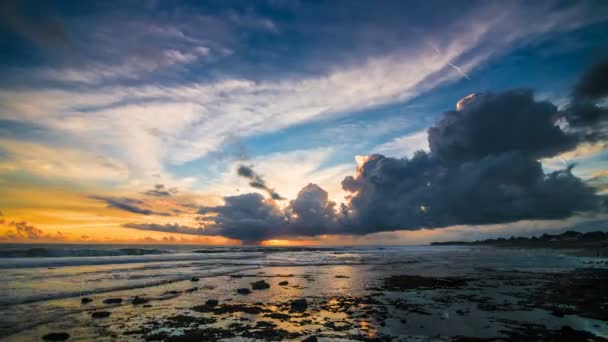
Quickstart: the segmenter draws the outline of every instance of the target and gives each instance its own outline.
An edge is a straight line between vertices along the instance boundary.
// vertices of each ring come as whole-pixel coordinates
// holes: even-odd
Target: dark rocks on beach
[[[258,281],[251,283],[251,286],[253,290],[259,290],[266,289],[270,288],[270,284],[268,284],[265,280],[261,280],[259,281]]]
[[[187,327],[194,325],[204,325],[216,323],[218,321],[212,317],[198,317],[183,315],[175,315],[177,316],[167,317],[168,326],[172,328],[176,328]]]
[[[92,318],[100,319],[101,318],[105,318],[109,317],[111,313],[107,311],[96,311],[98,312],[93,312],[91,315]]]
[[[278,285],[283,286],[287,286],[289,284],[288,281],[282,281],[278,283]]]
[[[273,313],[266,314],[265,317],[267,317],[280,320],[288,320],[292,317],[290,315],[282,313],[276,312],[271,312]]]
[[[239,288],[238,290],[237,288],[237,293],[242,295],[246,295],[251,293],[251,290],[247,288]]]
[[[332,330],[337,331],[346,331],[352,329],[352,324],[344,322],[337,322],[331,321],[323,324],[326,327]]]
[[[271,329],[276,327],[278,326],[274,323],[267,321],[259,321],[256,323],[256,327],[258,328]]]
[[[250,305],[244,304],[237,304],[233,305],[223,304],[219,306],[200,305],[191,308],[192,311],[204,313],[210,313],[218,315],[229,314],[240,312],[254,315],[270,311],[259,306]]]
[[[269,328],[271,329],[253,330],[247,330],[243,332],[242,337],[256,340],[269,341],[280,341],[297,338],[300,334],[295,332],[289,332],[283,329],[279,329]]]
[[[52,332],[54,333],[50,333],[43,336],[42,339],[46,341],[64,341],[70,338],[70,336],[68,333],[64,332]]]
[[[167,332],[160,332],[150,335],[146,336],[146,341],[156,341],[175,342],[198,341],[218,341],[224,339],[230,338],[235,336],[235,334],[229,330],[220,328],[207,328],[205,329],[198,329],[184,330],[184,333],[180,335],[171,335]]]
[[[123,302],[122,298],[108,298],[103,301],[104,304],[119,304]]]
[[[200,279],[197,277],[192,277],[191,280],[193,282],[198,282]]]
[[[206,301],[205,305],[209,307],[214,307],[218,305],[219,303],[219,301],[215,299],[210,299]]]
[[[308,303],[306,299],[296,299],[291,302],[291,311],[298,312],[302,312],[306,311],[307,307],[308,307]]]
[[[318,340],[316,336],[310,336],[306,338],[301,341],[302,342],[317,342]]]
[[[198,289],[198,287],[194,287],[192,288],[186,289],[185,292],[188,293],[196,292]]]
[[[145,304],[149,302],[149,299],[141,297],[136,296],[132,301],[133,306],[134,305]]]
[[[350,277],[343,275],[336,275],[335,278],[344,279],[350,278]]]
[[[87,304],[93,301],[94,300],[88,297],[84,297],[82,298],[81,299],[81,304]]]

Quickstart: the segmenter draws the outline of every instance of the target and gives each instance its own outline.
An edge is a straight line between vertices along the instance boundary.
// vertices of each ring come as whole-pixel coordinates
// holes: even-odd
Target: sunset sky
[[[608,113],[608,1],[253,1],[149,1],[1,1],[0,15],[0,242],[275,244],[418,244],[436,241],[537,234],[573,227],[580,230],[608,230]]]

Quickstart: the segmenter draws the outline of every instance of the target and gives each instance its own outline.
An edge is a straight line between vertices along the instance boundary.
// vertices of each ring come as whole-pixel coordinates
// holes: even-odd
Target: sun
[[[276,239],[270,239],[272,240],[268,240],[262,241],[261,245],[266,246],[288,246],[292,245],[291,241],[290,240]]]

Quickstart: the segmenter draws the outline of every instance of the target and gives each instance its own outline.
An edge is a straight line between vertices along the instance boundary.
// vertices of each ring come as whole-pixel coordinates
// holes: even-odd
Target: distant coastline
[[[577,251],[576,254],[588,256],[595,256],[604,257],[608,256],[608,233],[599,231],[584,233],[573,231],[567,231],[561,234],[544,234],[538,237],[517,237],[490,239],[471,241],[457,241],[433,242],[429,245],[436,246],[469,245],[505,247],[534,248],[569,249]]]

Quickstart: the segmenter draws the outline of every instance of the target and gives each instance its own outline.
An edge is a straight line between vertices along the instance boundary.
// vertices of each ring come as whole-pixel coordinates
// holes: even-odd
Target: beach
[[[257,340],[320,341],[342,340],[347,341],[464,341],[476,338],[494,340],[603,340],[608,338],[608,259],[577,256],[553,250],[501,248],[478,246],[239,247],[160,246],[7,245],[2,247],[0,275],[0,336],[7,341],[71,340],[122,341],[253,341]]]

